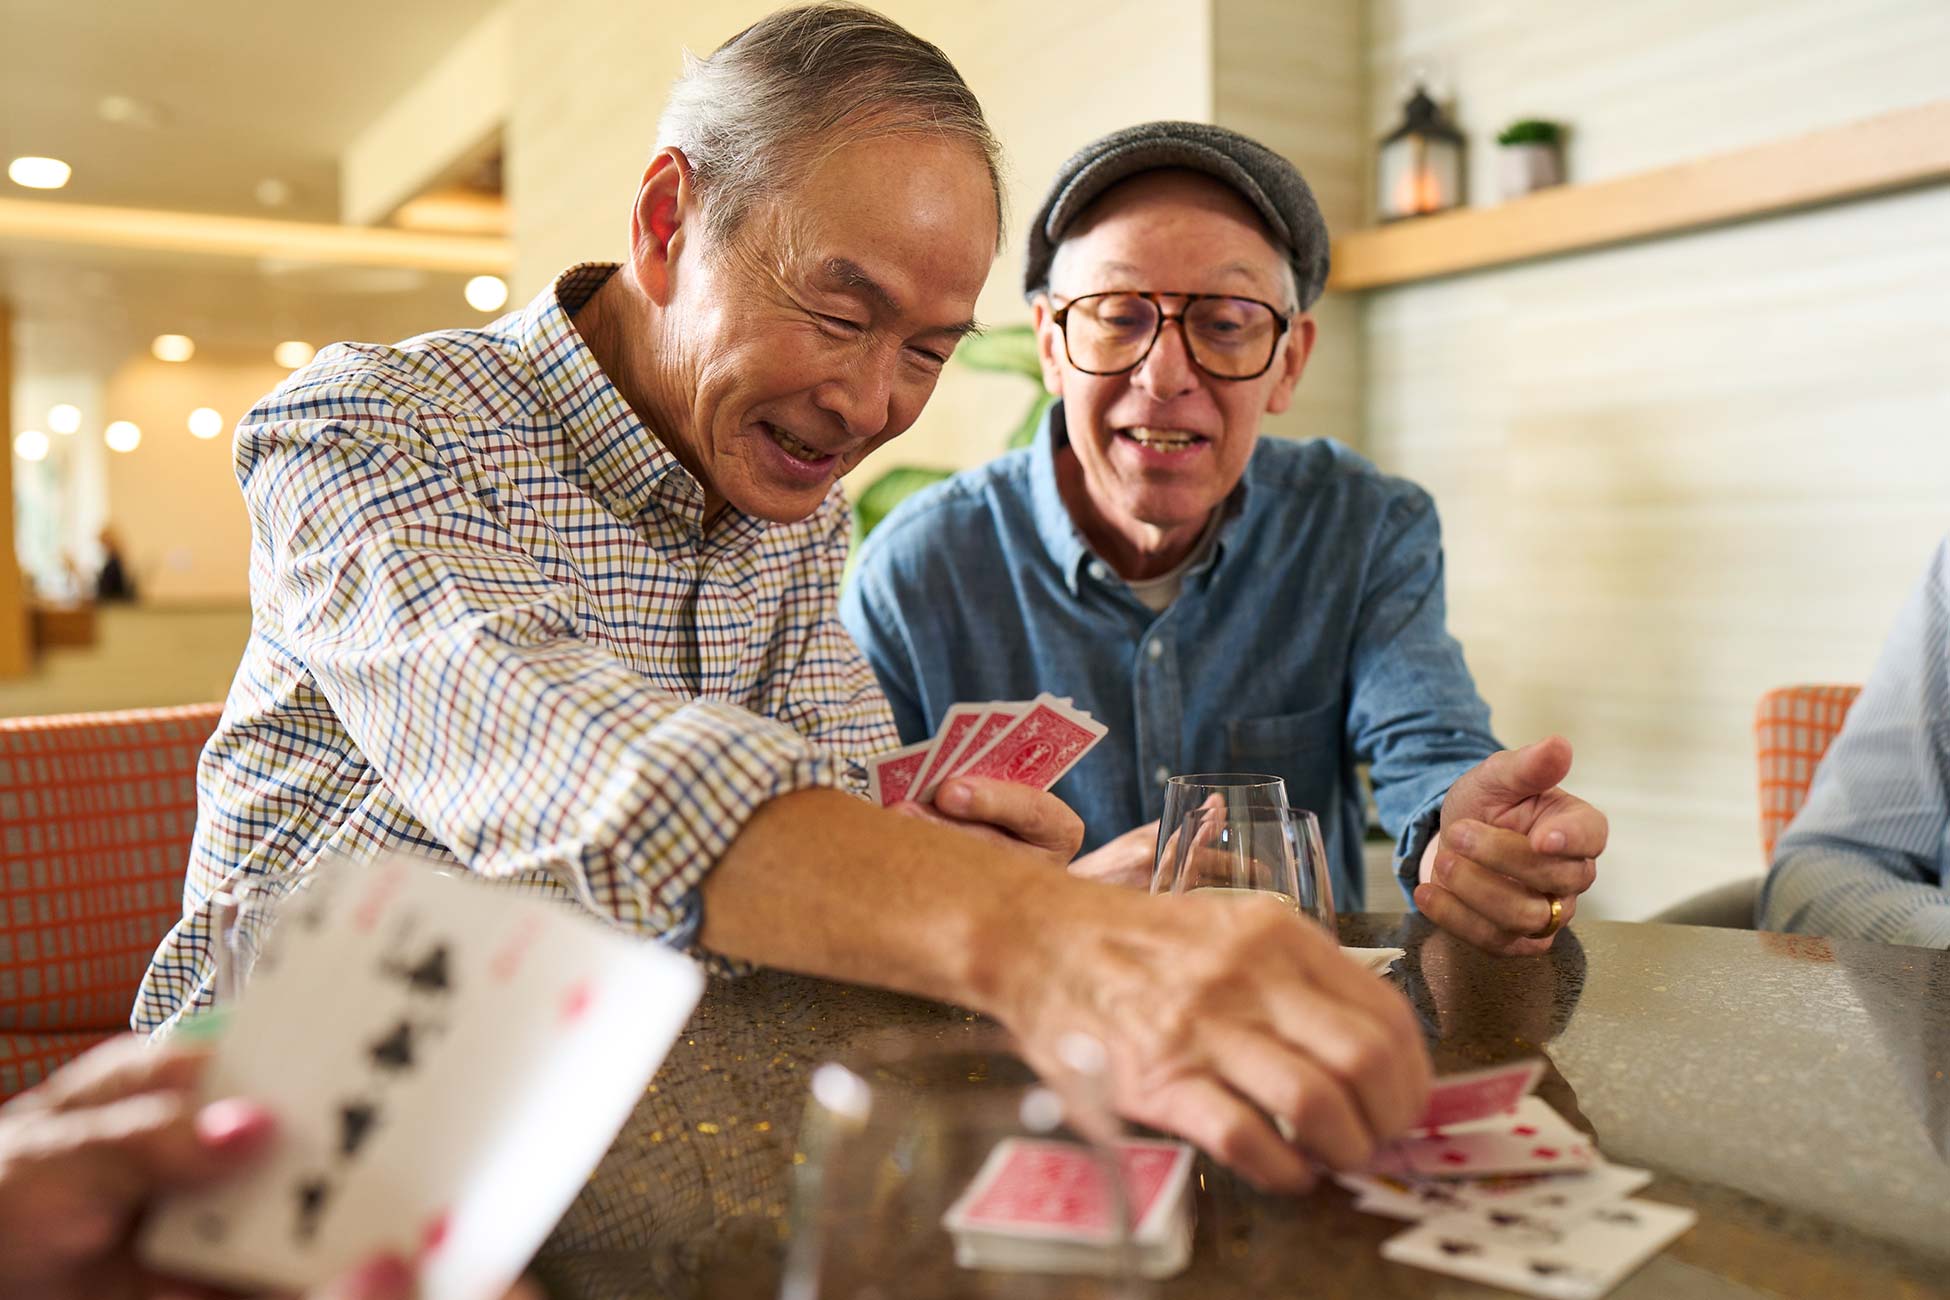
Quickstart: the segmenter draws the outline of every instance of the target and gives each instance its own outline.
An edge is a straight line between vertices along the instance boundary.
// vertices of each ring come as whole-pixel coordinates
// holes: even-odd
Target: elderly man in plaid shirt
[[[1307,923],[1277,907],[1160,899],[1067,876],[1081,824],[1052,796],[987,781],[949,782],[933,816],[899,816],[848,793],[846,761],[899,743],[873,674],[836,619],[837,585],[849,534],[838,478],[913,423],[963,335],[1000,240],[998,151],[977,103],[942,52],[868,11],[834,4],[774,14],[691,66],[674,91],[631,213],[627,261],[570,268],[528,306],[485,328],[328,349],[248,415],[237,432],[237,470],[253,521],[254,634],[200,772],[201,808],[184,918],[156,955],[133,1020],[153,1030],[210,997],[211,892],[298,873],[326,853],[411,849],[522,888],[559,892],[618,925],[734,964],[757,963],[949,1000],[995,1015],[1046,1065],[1066,1032],[1085,1031],[1106,1044],[1116,1105],[1129,1116],[1183,1134],[1268,1188],[1309,1186],[1309,1157],[1350,1169],[1414,1119],[1428,1091],[1429,1063],[1408,1004]]]

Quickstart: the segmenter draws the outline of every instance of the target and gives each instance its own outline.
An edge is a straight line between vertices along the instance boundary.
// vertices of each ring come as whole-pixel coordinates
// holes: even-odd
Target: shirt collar
[[[703,535],[705,494],[702,486],[678,461],[660,437],[637,417],[588,348],[571,320],[618,268],[616,263],[581,263],[565,270],[521,312],[516,334],[536,386],[555,419],[575,463],[567,467],[573,479],[579,466],[582,485],[615,517],[634,522],[654,505],[688,521],[693,534]]]
[[[1031,449],[1031,495],[1034,524],[1041,541],[1057,565],[1072,596],[1079,593],[1080,576],[1086,562],[1097,558],[1076,526],[1058,487],[1054,463],[1055,453],[1069,443],[1062,401],[1052,403],[1042,420]],[[1229,538],[1235,531],[1248,506],[1248,484],[1254,468],[1251,462],[1222,506],[1222,517],[1217,534],[1205,557],[1186,572],[1187,579],[1212,571],[1222,560]],[[1256,446],[1253,461],[1259,460]]]

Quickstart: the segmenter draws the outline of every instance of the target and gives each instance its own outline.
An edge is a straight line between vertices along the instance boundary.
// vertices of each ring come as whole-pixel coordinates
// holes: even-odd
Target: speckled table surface
[[[1613,1293],[1623,1300],[1714,1300],[1755,1297],[1950,1297],[1950,952],[1645,923],[1577,922],[1547,958],[1486,958],[1415,918],[1369,915],[1343,918],[1343,943],[1408,949],[1393,975],[1423,1017],[1439,1071],[1543,1053],[1551,1063],[1539,1094],[1596,1137],[1607,1158],[1657,1173],[1641,1197],[1695,1208],[1698,1225]],[[621,1136],[545,1249],[536,1269],[553,1296],[761,1297],[777,1294],[797,1137],[809,1071],[871,1030],[899,1025],[948,1038],[968,1028],[966,1012],[874,991],[769,973],[714,985]],[[1331,1185],[1299,1199],[1262,1196],[1204,1161],[1192,1267],[1154,1290],[1157,1297],[1278,1296],[1416,1297],[1508,1294],[1381,1260],[1377,1248],[1402,1225],[1354,1211],[1350,1195]]]

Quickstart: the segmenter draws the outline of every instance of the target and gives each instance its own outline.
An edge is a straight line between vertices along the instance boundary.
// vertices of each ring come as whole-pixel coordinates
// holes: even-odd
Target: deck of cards
[[[1588,1137],[1531,1094],[1543,1064],[1533,1061],[1446,1077],[1439,1082],[1418,1130],[1384,1148],[1368,1173],[1335,1175],[1356,1197],[1356,1209],[1417,1224],[1383,1244],[1383,1258],[1555,1300],[1596,1300],[1685,1231],[1697,1218],[1690,1209],[1627,1198],[1652,1179],[1649,1172],[1606,1163]]]
[[[250,1097],[275,1111],[279,1135],[268,1157],[237,1180],[165,1200],[145,1226],[137,1247],[144,1262],[157,1270],[243,1288],[308,1291],[334,1281],[382,1249],[414,1260],[424,1300],[458,1300],[503,1294],[584,1184],[684,1025],[704,987],[700,968],[674,951],[625,935],[561,904],[394,858],[373,866],[333,865],[285,903],[249,983],[223,1027],[202,1085],[203,1097]]]
[[[1047,791],[1107,734],[1107,728],[1067,700],[1042,693],[1033,700],[951,705],[933,738],[866,759],[869,795],[880,807],[908,801],[930,804],[943,781],[960,776],[988,777]]]
[[[1131,1266],[1141,1278],[1163,1279],[1181,1272],[1189,1262],[1192,1242],[1191,1146],[1177,1141],[1131,1139],[1114,1144],[1126,1203],[1128,1238],[1117,1232],[1108,1162],[1079,1142],[1009,1137],[995,1146],[967,1190],[949,1207],[942,1220],[954,1239],[957,1264],[964,1268],[1006,1272],[1115,1274],[1127,1243]]]

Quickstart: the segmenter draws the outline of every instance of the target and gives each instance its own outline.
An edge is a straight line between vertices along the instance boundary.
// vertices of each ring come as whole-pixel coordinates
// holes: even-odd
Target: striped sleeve
[[[1780,840],[1758,905],[1757,922],[1764,928],[1950,949],[1950,899],[1944,869],[1946,832],[1950,832],[1950,544],[1941,543],[1922,581],[1905,606],[1863,691],[1817,771],[1807,803]]]

